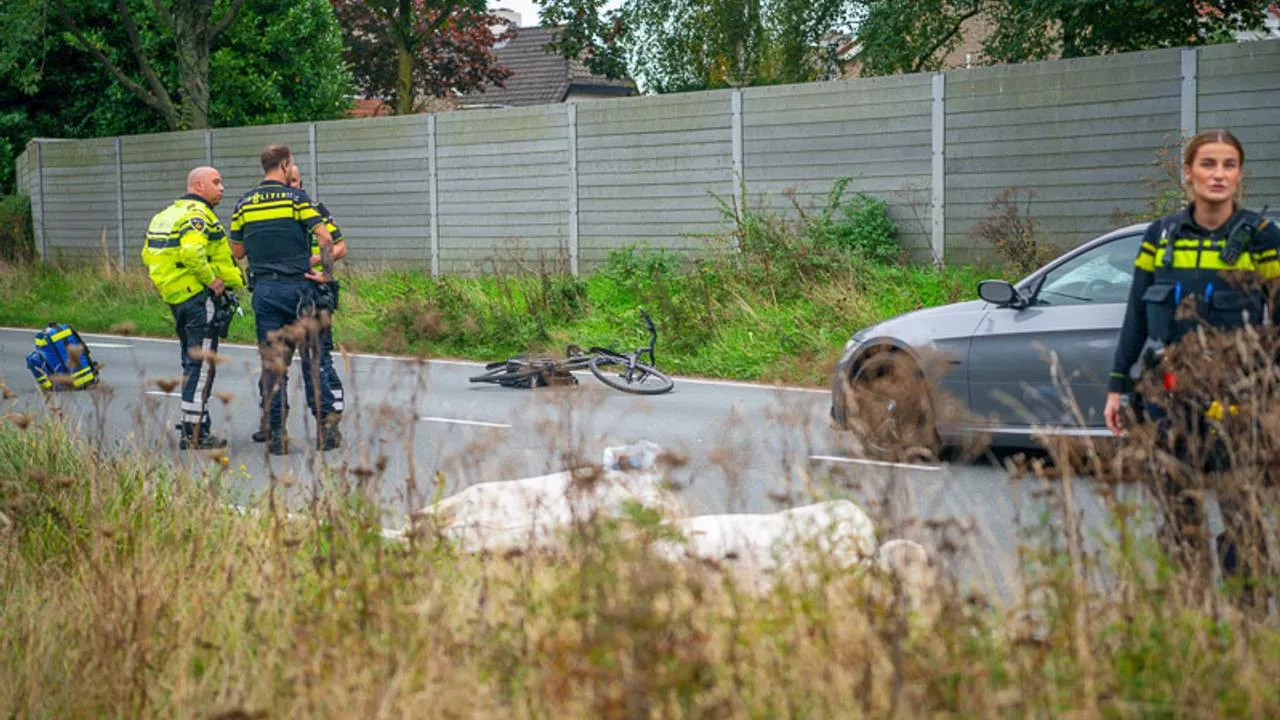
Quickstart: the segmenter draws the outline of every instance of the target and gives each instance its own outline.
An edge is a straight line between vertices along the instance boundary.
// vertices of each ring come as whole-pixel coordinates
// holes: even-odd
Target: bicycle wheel
[[[646,364],[637,362],[628,370],[624,360],[615,356],[603,355],[594,355],[591,360],[589,368],[595,377],[608,386],[623,392],[646,395],[655,395],[665,393],[673,389],[674,384],[671,378],[657,369]]]

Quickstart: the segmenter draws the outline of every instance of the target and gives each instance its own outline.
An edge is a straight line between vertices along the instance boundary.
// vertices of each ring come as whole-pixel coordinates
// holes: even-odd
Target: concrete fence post
[[[308,177],[308,186],[310,189],[310,196],[317,202],[319,202],[319,197],[317,159],[318,155],[316,137],[316,127],[314,122],[308,124],[308,132],[309,154],[308,162],[309,166]]]
[[[1180,145],[1184,144],[1187,140],[1197,132],[1198,120],[1197,116],[1198,104],[1197,74],[1198,68],[1198,51],[1194,48],[1186,48],[1181,51],[1181,73],[1182,79],[1180,96]]]
[[[733,89],[731,97],[732,158],[733,186],[735,201],[740,209],[743,201],[744,165],[743,120],[743,95],[741,89]]]
[[[428,189],[430,240],[430,261],[432,277],[440,277],[440,268],[439,221],[437,150],[437,116],[434,112],[428,116]]]
[[[213,166],[213,151],[212,134],[211,129],[206,128],[204,131],[204,156],[206,166]]]
[[[944,263],[945,253],[945,180],[945,76],[942,72],[932,75],[931,166],[931,246],[934,264],[939,266]]]
[[[123,271],[125,267],[125,234],[122,150],[120,137],[115,137],[114,144],[116,191],[116,212],[118,243],[118,257],[119,267]]]
[[[571,274],[575,277],[579,276],[579,197],[577,147],[577,105],[571,102],[566,105],[567,123],[568,171],[568,247]]]
[[[38,212],[33,212],[33,228],[37,245],[39,249],[40,260],[44,261],[46,257],[45,216],[45,185],[43,168],[42,144],[39,139],[35,140],[36,187],[38,191],[40,205]]]

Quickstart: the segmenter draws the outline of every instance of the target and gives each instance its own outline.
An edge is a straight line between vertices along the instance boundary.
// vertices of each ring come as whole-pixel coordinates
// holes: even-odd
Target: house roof
[[[464,102],[514,106],[522,106],[563,102],[573,87],[608,88],[623,94],[635,91],[631,80],[617,80],[594,74],[581,63],[544,50],[544,46],[551,41],[554,28],[528,27],[519,29],[515,37],[495,51],[499,63],[510,69],[512,73],[502,88],[490,86],[484,92],[468,94]]]

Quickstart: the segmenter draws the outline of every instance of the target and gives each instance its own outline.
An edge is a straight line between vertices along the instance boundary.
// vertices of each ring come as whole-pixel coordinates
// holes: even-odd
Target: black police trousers
[[[304,278],[260,278],[256,279],[253,298],[258,343],[263,362],[260,384],[264,416],[263,426],[274,434],[284,429],[288,412],[287,393],[288,370],[295,350],[300,351],[307,406],[319,421],[343,411],[343,387],[332,362],[333,343],[331,330],[319,320],[314,307],[316,296],[315,282]]]
[[[1186,565],[1205,568],[1211,557],[1209,524],[1202,495],[1207,488],[1197,484],[1197,477],[1230,469],[1230,458],[1224,441],[1212,435],[1200,407],[1174,401],[1167,407],[1151,402],[1143,402],[1142,409],[1147,419],[1156,425],[1159,446],[1188,465],[1185,473],[1158,470],[1153,474],[1154,485],[1150,489],[1156,497],[1161,519],[1160,539],[1165,550]],[[1266,557],[1264,528],[1251,515],[1248,501],[1232,488],[1215,488],[1224,529],[1216,538],[1217,556],[1224,575],[1242,581],[1247,585],[1245,599],[1251,601],[1252,581],[1261,571],[1259,559]]]
[[[214,357],[218,347],[218,338],[214,325],[215,304],[212,292],[206,289],[186,301],[169,306],[174,319],[181,352],[181,364],[183,375],[181,413],[183,434],[191,438],[198,430],[201,436],[208,436],[211,425],[208,403],[216,372]]]

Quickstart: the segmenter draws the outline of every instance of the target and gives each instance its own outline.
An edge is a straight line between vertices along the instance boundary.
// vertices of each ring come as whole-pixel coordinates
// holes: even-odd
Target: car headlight
[[[845,343],[838,365],[843,365],[847,363],[857,349],[863,344],[863,340],[859,338],[857,333]]]

